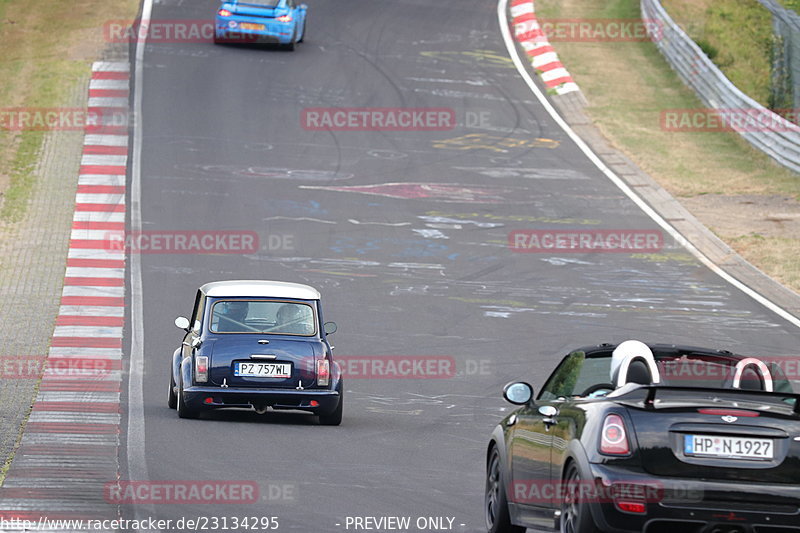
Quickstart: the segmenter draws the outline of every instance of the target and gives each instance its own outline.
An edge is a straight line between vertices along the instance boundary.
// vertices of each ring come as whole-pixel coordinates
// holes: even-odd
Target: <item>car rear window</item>
[[[311,336],[316,334],[316,323],[314,310],[312,306],[307,304],[287,301],[230,299],[217,301],[213,305],[211,312],[211,331],[215,333],[258,333]]]
[[[243,5],[256,5],[270,7],[275,7],[279,4],[280,0],[248,0],[243,2],[237,2],[238,4]]]

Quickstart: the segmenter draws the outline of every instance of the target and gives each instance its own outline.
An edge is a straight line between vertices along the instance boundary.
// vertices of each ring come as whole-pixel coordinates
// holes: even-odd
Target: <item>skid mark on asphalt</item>
[[[453,167],[454,169],[475,172],[488,177],[497,178],[520,178],[538,180],[588,180],[592,179],[588,175],[574,170],[564,169],[529,168],[507,167]]]
[[[303,185],[298,188],[342,192],[349,192],[400,199],[418,199],[452,203],[497,204],[528,204],[532,203],[539,208],[534,199],[535,192],[519,187],[495,187],[479,185],[468,185],[445,183],[401,182],[354,186],[311,186]]]
[[[463,50],[461,51],[424,51],[420,52],[421,56],[441,61],[456,62],[474,68],[478,65],[482,67],[488,67],[506,69],[514,69],[513,61],[507,57],[490,50]]]
[[[416,217],[427,222],[430,227],[433,224],[442,224],[447,226],[452,229],[460,229],[465,225],[473,225],[478,228],[487,229],[502,227],[505,225],[501,223],[481,222],[475,220],[446,217],[442,216],[421,215]]]
[[[560,147],[560,141],[547,138],[524,139],[504,137],[482,133],[472,133],[453,138],[433,141],[432,146],[438,149],[461,150],[477,150],[481,149],[499,153],[508,153],[514,149],[526,149],[537,148],[554,149]]]
[[[485,396],[461,394],[426,395],[409,392],[394,396],[370,394],[348,389],[347,394],[358,397],[360,403],[364,404],[367,411],[376,413],[411,416],[418,416],[423,415],[436,417],[438,423],[460,424],[478,420],[482,422],[495,417],[503,416],[508,409],[500,403],[493,405],[487,401]]]
[[[428,83],[457,84],[462,84],[472,86],[488,86],[489,82],[485,79],[465,80],[446,79],[436,78],[405,77],[406,80]]]
[[[353,174],[340,174],[334,171],[324,170],[295,169],[271,167],[267,167],[232,165],[178,165],[177,168],[209,175],[216,177],[224,176],[304,181],[321,181],[326,182],[352,179]]]
[[[262,221],[286,220],[293,221],[305,221],[318,223],[329,224],[335,225],[338,222],[329,220],[318,219],[310,217],[299,217],[277,216],[263,218]]]
[[[518,215],[487,213],[481,213],[477,212],[465,213],[438,211],[428,211],[425,215],[451,218],[482,219],[499,221],[514,222],[565,224],[590,225],[599,225],[602,221],[598,219],[564,218],[547,217],[527,215]]]
[[[384,222],[365,222],[359,221],[355,219],[348,219],[348,223],[349,222],[356,225],[376,225],[394,227],[398,227],[411,225],[411,223],[407,222],[394,223]]]
[[[413,229],[411,230],[424,238],[431,239],[448,239],[450,238],[438,229]]]
[[[516,105],[534,105],[534,102],[529,100],[511,100],[506,97],[492,93],[485,93],[462,91],[450,89],[426,88],[417,87],[410,89],[412,93],[427,94],[444,98],[453,99],[474,99],[501,102],[505,102]]]

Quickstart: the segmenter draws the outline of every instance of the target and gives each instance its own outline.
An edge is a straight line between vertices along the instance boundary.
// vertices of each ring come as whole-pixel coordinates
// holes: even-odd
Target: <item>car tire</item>
[[[175,392],[175,384],[174,377],[172,369],[170,369],[170,382],[168,396],[168,404],[169,408],[173,409],[177,409],[177,396]]]
[[[183,388],[183,383],[181,378],[179,390],[177,397],[177,411],[179,418],[186,419],[196,419],[200,413],[197,410],[193,409],[186,405],[184,401]]]
[[[343,411],[344,395],[343,390],[340,390],[339,402],[336,408],[332,413],[325,415],[319,415],[319,421],[321,425],[333,426],[337,426],[341,424],[342,419],[343,415]]]
[[[563,481],[563,490],[564,498],[561,503],[560,530],[561,533],[594,533],[599,531],[592,518],[590,510],[587,503],[581,496],[583,492],[581,489],[583,481],[576,463],[571,462],[567,468]]]
[[[487,465],[484,505],[484,514],[487,529],[489,533],[524,533],[526,528],[511,524],[505,487],[502,480],[500,457],[497,448],[493,446]]]

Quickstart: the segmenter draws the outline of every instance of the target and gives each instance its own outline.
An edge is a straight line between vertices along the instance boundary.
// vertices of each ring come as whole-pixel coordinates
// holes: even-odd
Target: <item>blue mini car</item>
[[[181,345],[172,355],[168,404],[177,411],[180,418],[195,418],[204,411],[222,408],[253,408],[262,415],[270,409],[300,410],[317,414],[322,425],[339,425],[342,419],[343,403],[343,387],[340,367],[333,359],[332,347],[326,338],[337,329],[333,322],[323,323],[319,292],[307,285],[283,282],[242,280],[206,283],[197,292],[191,319],[179,316],[174,323],[185,332]]]
[[[294,0],[249,0],[245,2],[232,0],[223,2],[216,14],[214,43],[248,43],[277,44],[289,50],[294,50],[295,44],[303,41],[306,35],[307,19],[307,4],[296,4]]]

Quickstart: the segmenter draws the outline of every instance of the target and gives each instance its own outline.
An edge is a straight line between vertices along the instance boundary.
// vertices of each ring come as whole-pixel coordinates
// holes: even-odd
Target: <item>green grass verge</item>
[[[589,104],[586,111],[595,126],[620,150],[678,199],[717,195],[734,198],[753,196],[781,196],[800,201],[800,176],[780,166],[732,132],[666,131],[661,124],[662,113],[671,110],[701,110],[705,107],[669,66],[652,42],[555,42],[554,46],[563,62],[585,94]],[[787,241],[767,236],[756,246],[741,237],[748,235],[753,228],[743,228],[739,234],[719,235],[756,266],[795,289],[800,291],[800,237]],[[639,0],[535,0],[539,19],[574,19],[641,18]],[[737,201],[731,201],[730,212],[736,212]],[[713,221],[702,220],[707,226],[714,227]]]
[[[0,108],[54,108],[66,106],[76,85],[89,77],[92,61],[97,59],[105,46],[103,25],[108,21],[135,17],[138,0],[76,0],[68,2],[54,2],[50,0],[0,0],[0,79]],[[39,131],[0,131],[0,191],[2,198],[0,209],[0,222],[11,223],[21,220],[25,214],[36,184],[35,169],[45,135]]]
[[[663,6],[673,19],[706,53],[709,57],[738,88],[766,107],[771,107],[770,94],[770,77],[774,39],[771,13],[756,0],[662,0]]]

